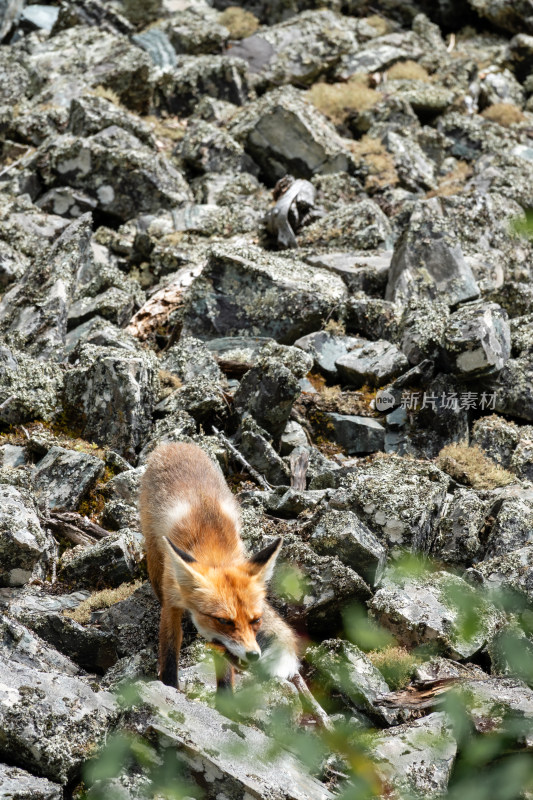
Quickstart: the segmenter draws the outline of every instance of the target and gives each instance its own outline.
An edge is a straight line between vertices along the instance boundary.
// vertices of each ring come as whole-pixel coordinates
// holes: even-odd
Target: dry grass
[[[175,375],[169,371],[161,368],[158,373],[160,385],[159,400],[166,399],[169,395],[173,393],[175,389],[179,388],[183,385],[181,380]]]
[[[335,336],[346,336],[346,329],[345,325],[341,322],[337,320],[333,319],[329,319],[325,325],[323,326],[323,330]]]
[[[157,117],[153,115],[143,116],[143,121],[149,125],[156,139],[168,142],[169,148],[173,147],[175,142],[181,141],[185,134],[185,125],[181,121],[174,117]]]
[[[376,14],[366,17],[362,20],[375,29],[377,33],[381,36],[391,32],[392,27],[388,21],[384,18]]]
[[[101,85],[97,85],[93,90],[87,93],[94,95],[92,96],[100,97],[109,101],[123,110],[128,111],[122,103],[119,96],[112,90]]]
[[[495,103],[484,110],[481,115],[486,119],[507,127],[514,124],[520,123],[525,121],[525,117],[521,110],[516,105],[509,103]]]
[[[363,111],[369,109],[382,99],[382,94],[368,87],[366,78],[356,76],[345,83],[336,83],[330,84],[322,82],[315,83],[307,93],[309,99],[315,107],[327,116],[336,124],[342,124],[349,114],[355,111]]]
[[[411,679],[415,668],[421,663],[421,659],[414,655],[405,648],[398,646],[389,646],[382,650],[368,652],[367,655],[377,669],[380,671],[391,690],[398,690],[407,686]]]
[[[63,612],[68,617],[81,624],[89,623],[92,611],[111,607],[117,603],[127,599],[142,585],[142,581],[139,580],[133,583],[125,583],[114,589],[105,589],[92,594],[78,606],[74,609],[68,609]]]
[[[218,20],[220,24],[228,28],[232,39],[241,39],[253,35],[259,27],[259,21],[252,13],[237,6],[230,6],[223,11]]]
[[[349,142],[349,146],[358,168],[366,172],[365,183],[364,187],[366,191],[373,192],[385,188],[397,185],[399,181],[392,156],[388,152],[381,141],[365,135],[361,140]]]
[[[446,445],[440,452],[436,460],[437,466],[460,483],[468,485],[475,489],[490,489],[507,485],[515,480],[516,476],[495,464],[477,445],[470,446],[463,443]]]
[[[395,64],[385,73],[388,80],[416,80],[428,82],[430,81],[430,76],[424,67],[416,62],[411,60],[404,61],[401,61]]]
[[[448,196],[458,194],[464,187],[466,182],[473,172],[472,167],[463,161],[459,161],[452,171],[443,176],[440,180],[437,188],[428,192],[426,197],[441,196]]]

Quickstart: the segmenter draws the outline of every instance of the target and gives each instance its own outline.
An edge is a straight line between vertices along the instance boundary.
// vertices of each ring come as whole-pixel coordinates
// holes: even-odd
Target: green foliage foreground
[[[236,721],[252,725],[268,705],[267,723],[262,725],[272,744],[264,759],[274,761],[279,752],[287,749],[302,761],[309,773],[324,781],[340,800],[367,800],[378,797],[408,799],[421,798],[402,782],[390,781],[376,760],[373,748],[383,732],[372,725],[349,700],[351,689],[343,684],[343,672],[341,668],[332,683],[332,674],[322,674],[316,665],[307,664],[309,686],[332,720],[331,731],[309,723],[309,715],[297,716],[290,701],[272,705],[271,682],[261,681],[258,675],[249,677],[234,695],[218,702],[218,709]],[[434,707],[410,715],[401,711],[397,724],[419,718],[436,710],[444,712],[450,736],[458,745],[446,794],[431,793],[447,800],[526,800],[533,796],[533,718],[507,712],[506,708],[494,706],[490,723],[480,726],[475,714],[476,698],[470,681],[468,691],[459,682],[435,700]],[[91,800],[121,800],[125,795],[114,779],[121,779],[124,786],[132,776],[142,777],[135,785],[144,797],[154,800],[183,800],[206,796],[191,779],[178,749],[139,737],[131,721],[142,705],[135,685],[122,685],[118,697],[124,709],[122,728],[106,739],[97,756],[85,764],[83,785],[74,796]],[[493,590],[452,580],[445,602],[456,611],[456,637],[463,641],[476,640],[485,625],[488,612],[496,622],[485,645],[470,659],[491,674],[514,678],[533,688],[533,610],[525,595],[504,589]],[[408,651],[389,631],[376,624],[361,605],[345,609],[343,638],[372,656],[374,663],[385,665],[384,673],[398,685],[412,677],[417,666],[443,653],[438,644],[426,642]],[[389,571],[386,581],[400,584],[410,579],[431,581],[434,564],[409,556]],[[438,758],[439,748],[446,748],[446,741],[421,731],[420,748],[429,747]],[[292,596],[297,576],[289,580]],[[400,663],[394,672],[395,652]]]

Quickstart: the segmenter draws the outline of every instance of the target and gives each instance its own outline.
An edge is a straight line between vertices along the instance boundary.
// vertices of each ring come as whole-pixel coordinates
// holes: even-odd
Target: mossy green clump
[[[74,609],[67,609],[62,613],[80,624],[84,624],[89,622],[92,611],[111,607],[121,601],[128,599],[141,585],[142,581],[139,580],[132,583],[124,583],[114,589],[105,589],[92,594],[78,606]]]
[[[229,29],[231,39],[241,39],[253,35],[259,27],[259,22],[255,15],[237,6],[230,6],[222,12],[219,18],[219,23]]]
[[[366,77],[355,76],[345,83],[331,83],[319,82],[313,85],[307,93],[307,97],[315,107],[327,116],[336,124],[342,124],[348,116],[355,111],[364,111],[376,105],[382,98],[381,94],[368,86]]]
[[[525,121],[525,117],[520,108],[511,103],[495,103],[484,110],[481,115],[486,119],[497,123],[506,127]]]
[[[428,82],[430,81],[430,77],[427,71],[423,66],[412,60],[407,60],[398,62],[388,69],[386,73],[387,80],[416,80]]]
[[[415,668],[421,663],[421,659],[408,650],[404,647],[391,645],[381,650],[368,651],[367,655],[377,669],[380,671],[391,690],[395,691],[406,687],[412,679]]]
[[[446,446],[441,450],[436,460],[437,466],[460,483],[468,485],[475,489],[490,489],[507,485],[515,480],[516,476],[496,464],[484,453],[482,449],[475,445],[470,446],[464,443],[455,443]]]

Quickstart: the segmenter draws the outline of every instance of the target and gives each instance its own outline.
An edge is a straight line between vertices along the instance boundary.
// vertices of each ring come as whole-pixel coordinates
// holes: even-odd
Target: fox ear
[[[272,575],[277,557],[281,548],[283,541],[283,537],[278,537],[276,540],[251,557],[248,562],[248,569],[251,574],[257,577],[264,583],[268,582]]]
[[[171,562],[176,579],[181,586],[192,589],[202,585],[204,581],[202,577],[193,566],[197,562],[190,554],[180,549],[167,537],[163,537],[168,549],[171,558]]]

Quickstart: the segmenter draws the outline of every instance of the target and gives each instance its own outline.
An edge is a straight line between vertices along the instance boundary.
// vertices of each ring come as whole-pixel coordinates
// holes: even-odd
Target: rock
[[[297,490],[293,488],[280,487],[275,489],[265,498],[260,498],[264,501],[265,508],[268,512],[280,517],[291,517],[298,516],[302,511],[307,510],[315,509],[326,494],[326,490]]]
[[[449,484],[449,477],[439,470],[432,464],[423,461],[409,460],[393,455],[377,457],[371,464],[360,464],[344,481],[344,487],[335,492],[330,501],[330,508],[353,511],[376,535],[380,541],[394,550],[399,547],[428,552],[434,537],[434,522],[441,512]]]
[[[238,106],[243,105],[254,96],[249,83],[246,65],[242,60],[224,56],[212,55],[184,56],[179,57],[175,68],[162,73],[157,83],[156,96],[156,103],[172,115],[187,116],[191,114],[202,97],[207,96],[230,102]]]
[[[46,563],[55,553],[56,545],[50,534],[42,529],[32,499],[27,492],[8,485],[0,485],[0,582],[2,586],[21,586],[28,582],[32,576],[43,578],[46,573]]]
[[[22,10],[24,5],[24,0],[2,0],[0,7],[0,40],[2,40],[9,32]]]
[[[499,413],[523,419],[529,422],[533,422],[533,394],[532,390],[533,368],[533,354],[527,352],[518,358],[510,359],[496,376],[488,379],[484,385],[484,389],[491,398],[491,408]]]
[[[315,174],[330,174],[338,172],[349,171],[352,165],[351,157],[342,140],[331,125],[303,99],[302,94],[291,87],[283,87],[269,92],[255,102],[248,105],[232,122],[230,133],[244,145],[246,151],[260,167],[261,173],[269,184],[274,183],[288,173],[297,178],[309,178]]]
[[[2,643],[0,648],[1,658],[7,662],[22,664],[25,668],[47,672],[51,670],[69,676],[77,676],[81,669],[68,658],[60,653],[54,648],[49,646],[41,639],[19,622],[6,616],[2,615],[0,619],[0,630],[2,634]],[[13,606],[17,601],[17,597],[14,603],[8,603],[8,610],[11,615]],[[12,612],[18,614],[16,607]]]
[[[81,425],[83,437],[105,446],[109,446],[127,459],[134,459],[137,450],[141,447],[151,428],[151,414],[156,378],[153,359],[146,352],[131,354],[121,349],[86,345],[81,348],[77,364],[65,375],[64,390],[65,404],[75,423]]]
[[[520,436],[519,428],[516,424],[496,415],[490,415],[479,419],[474,423],[471,442],[484,450],[493,461],[505,468],[509,468],[513,454],[518,444]]]
[[[5,293],[0,304],[0,327],[4,333],[16,339],[18,345],[30,355],[46,360],[62,360],[65,341],[69,302],[72,298],[79,274],[87,261],[91,259],[90,249],[91,225],[90,215],[86,215],[69,225],[49,250],[44,258],[39,258],[26,272],[20,281]]]
[[[303,229],[298,240],[301,247],[356,248],[362,250],[380,250],[392,247],[393,241],[393,234],[389,220],[374,201],[363,199],[356,202],[347,204],[323,216]]]
[[[148,580],[128,598],[119,602],[100,612],[93,612],[93,619],[103,631],[110,635],[117,644],[117,652],[120,657],[133,656],[142,649],[156,651],[158,642],[160,610],[160,606]],[[187,638],[191,637],[192,626],[185,623]]]
[[[99,211],[115,220],[126,221],[141,212],[152,213],[165,206],[179,206],[191,198],[190,191],[182,175],[165,157],[154,152],[132,134],[114,124],[94,134],[86,137],[64,134],[43,145],[41,175],[47,186],[66,184],[83,191],[95,200]]]
[[[488,20],[497,27],[510,32],[519,34],[524,32],[533,33],[533,15],[529,3],[525,0],[519,0],[519,2],[510,6],[502,0],[468,0],[469,3],[477,13],[481,17]]]
[[[308,443],[307,435],[302,425],[295,421],[289,419],[280,438],[280,451],[281,455],[289,455],[296,447],[306,447]]]
[[[36,496],[45,498],[50,509],[63,509],[73,511],[77,509],[82,499],[95,485],[97,481],[104,473],[105,463],[95,456],[85,453],[54,446],[49,450],[47,454],[37,465],[33,474],[33,478]]]
[[[352,385],[358,387],[368,384],[375,386],[381,386],[389,382],[407,369],[408,365],[407,359],[397,346],[389,342],[382,340],[371,342],[360,339],[355,347],[346,354],[336,359],[335,363],[341,377]]]
[[[61,786],[44,778],[36,777],[22,769],[2,764],[0,767],[0,800],[12,800],[12,798],[17,798],[17,800],[62,800],[63,796],[63,791]]]
[[[399,330],[401,318],[400,306],[395,303],[381,299],[366,297],[359,294],[354,297],[350,297],[346,305],[346,327],[349,332],[373,341],[383,339],[390,341],[397,341],[399,337]]]
[[[2,657],[0,661],[1,688],[0,693],[0,717],[3,734],[0,749],[2,757],[15,765],[23,765],[41,776],[64,784],[75,775],[86,757],[88,748],[92,747],[101,739],[107,728],[118,717],[118,709],[112,696],[106,692],[96,692],[80,679],[53,671],[40,671],[34,667],[11,662]]]
[[[404,309],[400,323],[401,349],[411,365],[416,365],[428,358],[435,359],[441,355],[442,343],[448,321],[449,311],[447,304],[436,300],[432,302],[426,299],[416,298],[411,298]]]
[[[437,646],[453,658],[466,659],[479,652],[486,642],[496,622],[495,611],[485,602],[481,603],[474,590],[463,579],[446,572],[436,572],[423,578],[399,577],[398,582],[393,584],[385,580],[384,586],[376,592],[369,604],[371,613],[378,623],[390,630],[401,643],[409,647],[430,643]],[[464,623],[466,608],[476,608],[477,616],[473,631]]]
[[[495,516],[495,520],[490,528],[486,544],[485,559],[508,554],[519,548],[533,543],[533,503],[531,497],[505,497],[505,494],[493,513]]]
[[[312,679],[318,684],[337,691],[346,697],[355,708],[368,714],[383,724],[390,725],[396,720],[397,712],[377,705],[376,701],[378,697],[389,692],[389,688],[379,671],[365,654],[356,645],[344,640],[330,639],[318,645],[313,645],[306,651],[306,659],[312,666]]]
[[[348,253],[340,252],[330,252],[309,256],[305,259],[313,266],[319,266],[329,269],[342,278],[351,293],[362,292],[371,297],[382,297],[386,287],[392,252],[387,250],[375,255],[369,255],[366,251]]]
[[[444,333],[443,341],[444,357],[451,370],[466,377],[474,377],[500,371],[510,357],[510,330],[506,312],[495,303],[475,303],[464,305],[449,317]]]
[[[385,436],[385,428],[376,420],[369,417],[332,413],[325,413],[324,416],[327,426],[333,426],[333,439],[345,450],[348,455],[366,454],[384,450]]]
[[[152,28],[132,37],[132,41],[147,52],[156,66],[163,69],[175,67],[177,63],[176,53],[168,37],[165,32],[157,28]]]
[[[313,549],[321,555],[335,555],[344,563],[359,573],[373,586],[379,584],[382,576],[386,561],[386,550],[376,537],[358,517],[353,512],[330,509],[326,509],[312,529],[309,542]]]
[[[183,139],[178,143],[177,151],[186,168],[196,175],[201,174],[244,172],[257,173],[258,169],[248,154],[245,153],[243,147],[225,130],[208,121],[202,120],[191,121],[186,130]]]
[[[222,792],[228,796],[268,796],[290,800],[330,800],[333,796],[322,784],[312,777],[294,756],[283,749],[271,760],[265,758],[272,740],[256,729],[235,723],[228,724],[228,720],[215,710],[157,682],[137,684],[143,706],[152,713],[147,717],[144,711],[139,713],[140,731],[156,739],[162,747],[172,747],[185,762],[193,778],[204,787],[206,800],[213,800]],[[250,772],[250,758],[255,766]]]
[[[71,329],[96,316],[110,321],[120,326],[125,324],[131,318],[134,308],[134,300],[132,296],[123,290],[116,287],[112,287],[92,298],[81,298],[71,305],[68,314],[68,327]]]
[[[239,450],[254,468],[274,486],[288,486],[290,482],[290,471],[288,466],[278,454],[272,444],[268,433],[256,423],[252,417],[248,416],[242,420],[241,424],[236,434],[236,443]]]
[[[0,395],[1,399],[0,418],[3,423],[17,425],[36,418],[50,422],[60,406],[60,398],[63,381],[63,375],[60,367],[55,362],[38,360],[14,348],[0,347]]]
[[[188,297],[184,315],[184,331],[193,335],[203,337],[242,335],[247,332],[253,336],[269,336],[284,344],[289,344],[302,335],[319,327],[321,321],[347,297],[344,283],[329,272],[318,268],[313,269],[311,281],[308,266],[299,261],[265,253],[257,248],[231,248],[216,246],[212,250],[202,274],[193,284]],[[235,298],[234,287],[239,284],[239,298]]]
[[[174,15],[166,28],[167,33],[174,49],[177,54],[200,54],[217,53],[222,50],[229,36],[229,32],[227,28],[217,22],[219,15],[213,10],[203,5],[196,6],[191,4],[187,7],[180,9],[179,15]]]
[[[409,225],[396,244],[390,268],[389,279],[385,296],[387,300],[406,302],[409,298],[415,296],[433,299],[441,295],[451,306],[479,297],[479,291],[470,268],[465,260],[460,246],[443,218],[442,207],[436,198],[426,201],[420,201],[416,206],[411,216]]]
[[[280,345],[274,346],[267,345],[261,353],[257,364],[245,374],[234,397],[234,405],[237,412],[242,415],[248,413],[278,441],[285,428],[294,402],[301,392],[298,378],[304,377],[311,368],[312,362],[309,356],[300,351]]]
[[[169,371],[181,381],[185,383],[200,377],[214,381],[220,381],[222,377],[221,370],[205,344],[201,341],[192,337],[181,337],[180,342],[167,350],[164,358],[161,363],[162,368]]]
[[[140,565],[144,558],[141,535],[137,532],[126,529],[109,535],[94,545],[66,551],[61,560],[61,576],[67,582],[75,582],[76,586],[89,587],[93,589],[100,589],[119,586],[139,576],[140,572]]]
[[[342,80],[346,80],[351,76],[358,73],[370,73],[383,70],[391,66],[396,62],[404,60],[418,60],[422,55],[422,41],[413,33],[398,32],[400,33],[390,33],[374,38],[363,46],[341,58],[340,63],[335,72],[335,78]]]
[[[490,513],[490,505],[480,499],[477,493],[472,490],[461,487],[447,497],[436,526],[436,535],[432,545],[431,552],[435,558],[447,564],[455,564],[463,566],[471,566],[483,553],[483,547],[480,534]]]
[[[277,587],[278,597],[274,598],[273,603],[280,611],[281,615],[298,629],[305,626],[311,636],[326,635],[341,624],[343,608],[356,601],[368,599],[371,593],[369,587],[355,571],[342,563],[336,556],[320,556],[314,553],[309,546],[301,542],[296,541],[284,545],[273,578],[273,585]],[[300,596],[294,596],[292,587],[284,588],[283,571],[288,565],[290,571],[295,569],[298,577],[295,584],[300,584]]]
[[[533,543],[513,550],[503,555],[487,559],[475,565],[475,569],[483,576],[485,585],[489,588],[512,590],[524,594],[530,602],[533,598]]]
[[[500,730],[510,718],[516,720],[516,726],[514,730],[518,733],[521,727],[523,733],[520,738],[527,747],[531,747],[532,738],[531,733],[531,721],[533,717],[533,691],[522,682],[513,678],[496,677],[478,681],[470,681],[463,684],[460,689],[460,697],[465,704],[476,731],[480,733]]]
[[[457,752],[457,744],[449,718],[443,712],[435,712],[419,719],[393,728],[380,734],[373,740],[370,750],[372,759],[376,764],[378,773],[386,786],[391,798],[400,798],[406,793],[426,798],[442,797],[447,788]]]

